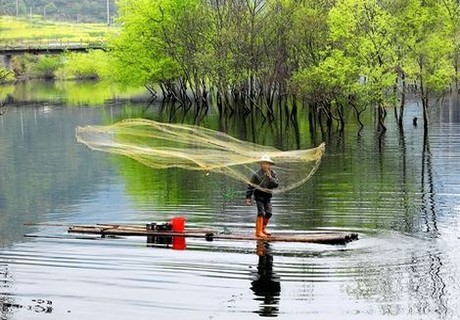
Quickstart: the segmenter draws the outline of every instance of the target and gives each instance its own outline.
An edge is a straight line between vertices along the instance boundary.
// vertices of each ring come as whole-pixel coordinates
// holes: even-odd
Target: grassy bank
[[[117,28],[100,23],[80,23],[58,22],[43,19],[41,16],[32,16],[19,18],[8,16],[0,16],[0,45],[11,44],[17,44],[23,42],[45,42],[51,40],[59,40],[73,42],[88,41],[90,42],[105,41],[111,33],[116,32]]]

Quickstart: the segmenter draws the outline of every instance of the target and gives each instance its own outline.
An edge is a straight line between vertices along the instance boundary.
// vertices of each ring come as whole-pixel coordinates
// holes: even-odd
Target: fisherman
[[[272,189],[277,188],[279,184],[279,182],[275,171],[271,169],[271,165],[275,165],[268,155],[263,155],[258,161],[260,168],[252,175],[246,194],[246,205],[251,205],[253,194],[257,207],[256,233],[255,231],[255,236],[263,239],[271,235],[265,230],[272,215],[272,207],[271,203],[272,193]]]

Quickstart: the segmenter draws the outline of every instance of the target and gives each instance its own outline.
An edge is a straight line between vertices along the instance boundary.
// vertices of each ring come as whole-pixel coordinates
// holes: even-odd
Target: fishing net
[[[193,125],[171,124],[142,119],[128,119],[109,126],[95,126],[77,127],[76,132],[77,141],[86,145],[91,149],[130,157],[151,168],[162,169],[177,167],[189,170],[201,170],[207,175],[214,173],[221,173],[245,183],[250,183],[251,176],[258,168],[258,162],[262,155],[270,157],[276,164],[272,167],[276,171],[280,185],[273,193],[285,192],[299,186],[307,181],[317,169],[325,149],[324,143],[314,149],[285,151],[240,140],[224,133]],[[259,186],[254,187],[267,191]]]

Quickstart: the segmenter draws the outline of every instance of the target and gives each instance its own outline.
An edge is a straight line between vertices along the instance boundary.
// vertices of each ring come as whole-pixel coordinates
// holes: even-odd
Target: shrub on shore
[[[8,73],[7,70],[0,72],[0,80],[1,82],[3,73],[8,74],[10,79],[26,80],[33,79],[40,79],[49,80],[58,79],[62,80],[77,79],[107,79],[110,75],[110,71],[109,58],[106,52],[99,50],[94,50],[87,53],[76,53],[70,52],[60,55],[42,55],[40,56],[27,54],[22,56],[18,56],[14,57],[12,63],[13,71]]]
[[[71,52],[64,55],[62,66],[55,73],[57,79],[101,79],[108,78],[110,74],[109,58],[106,52],[99,50],[93,50],[87,53],[73,53]]]
[[[10,71],[2,67],[0,67],[0,84],[3,83],[13,81],[15,80],[13,72]]]
[[[41,79],[50,80],[54,79],[56,70],[62,65],[61,57],[59,56],[45,55],[41,56],[26,54],[22,56],[17,56],[13,57],[12,62],[13,73],[14,73],[16,79],[21,80],[35,79],[37,78]]]

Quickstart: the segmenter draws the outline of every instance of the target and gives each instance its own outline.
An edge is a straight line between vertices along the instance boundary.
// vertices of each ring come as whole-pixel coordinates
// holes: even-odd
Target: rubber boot
[[[256,250],[256,254],[260,257],[266,256],[265,255],[265,241],[263,240],[257,240]]]
[[[255,236],[259,238],[266,238],[266,236],[263,232],[263,217],[257,217],[256,224],[256,229]]]
[[[271,235],[270,233],[266,231],[266,226],[268,225],[269,219],[270,218],[263,218],[263,226],[262,231],[266,236],[270,236]]]

